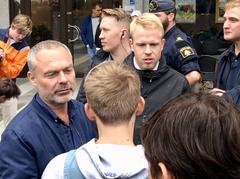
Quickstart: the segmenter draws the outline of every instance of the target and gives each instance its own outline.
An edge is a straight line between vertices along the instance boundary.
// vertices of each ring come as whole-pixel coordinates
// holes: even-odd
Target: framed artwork
[[[130,0],[130,4],[135,4],[135,0]]]
[[[195,23],[196,21],[196,0],[177,0],[175,1],[176,5],[176,11],[177,9],[176,19],[177,23]]]
[[[223,18],[224,14],[224,9],[225,3],[228,1],[226,0],[216,0],[216,6],[215,21],[217,23],[223,23],[224,21],[224,16]]]

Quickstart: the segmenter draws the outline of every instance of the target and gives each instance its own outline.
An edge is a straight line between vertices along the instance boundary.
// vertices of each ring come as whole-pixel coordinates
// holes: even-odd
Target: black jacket
[[[145,101],[145,109],[142,115],[138,117],[136,121],[135,134],[134,138],[136,144],[140,143],[140,129],[143,121],[147,121],[153,114],[155,112],[164,104],[170,100],[186,92],[190,92],[190,87],[187,81],[184,76],[170,67],[166,65],[165,58],[161,58],[157,71],[146,70],[146,71],[141,70],[137,70],[134,66],[133,61],[134,54],[132,53],[123,61],[130,66],[135,70],[136,70],[140,77],[141,81],[141,94]],[[87,72],[85,75],[94,67],[99,64],[106,60],[111,59],[109,53],[99,50],[93,58],[93,62],[89,67]],[[82,82],[80,88],[77,99],[82,102],[86,103],[86,99],[85,92],[83,87],[85,76]]]
[[[236,55],[235,52],[235,47],[233,43],[225,52],[223,52],[219,58],[214,87],[216,87],[226,91],[225,95],[227,95],[239,108],[240,106],[240,54]]]
[[[134,54],[130,54],[125,60],[124,62],[130,66],[135,70],[136,70],[140,77],[141,81],[141,94],[145,101],[145,109],[142,115],[138,117],[136,121],[135,134],[135,143],[140,143],[140,130],[142,122],[146,121],[164,104],[170,100],[182,94],[190,91],[190,87],[187,81],[184,76],[170,67],[166,65],[165,59],[162,57],[159,64],[157,71],[147,70],[137,70],[134,66],[133,60]]]
[[[77,100],[83,103],[86,103],[86,97],[84,89],[84,84],[85,78],[87,74],[92,68],[101,63],[105,61],[106,60],[111,59],[110,57],[110,53],[106,52],[101,49],[100,50],[99,49],[95,55],[94,55],[92,59],[92,63],[89,66],[84,76],[79,89],[77,97]]]

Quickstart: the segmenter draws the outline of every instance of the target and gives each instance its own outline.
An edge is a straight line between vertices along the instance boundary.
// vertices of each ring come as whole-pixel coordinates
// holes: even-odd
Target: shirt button
[[[58,122],[56,118],[55,120],[56,124]]]

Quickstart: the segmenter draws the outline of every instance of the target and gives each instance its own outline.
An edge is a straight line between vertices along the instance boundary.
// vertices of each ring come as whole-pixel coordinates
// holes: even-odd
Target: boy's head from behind
[[[148,123],[144,125],[142,133],[142,139],[145,150],[145,154],[150,164],[150,169],[152,178],[156,178],[199,179],[205,179],[222,178],[235,179],[240,178],[240,135],[239,131],[240,123],[240,111],[232,102],[225,98],[209,94],[200,93],[198,94],[189,94],[181,96],[167,103],[152,116]]]
[[[136,114],[141,113],[143,109],[138,110],[139,102],[141,101],[144,107],[143,100],[140,96],[140,80],[138,74],[125,64],[119,64],[115,62],[111,61],[106,62],[102,63],[91,70],[88,74],[85,80],[84,86],[86,94],[88,104],[92,109],[95,114],[100,118],[103,124],[108,125],[113,125],[126,122],[129,122],[134,113],[136,112]]]

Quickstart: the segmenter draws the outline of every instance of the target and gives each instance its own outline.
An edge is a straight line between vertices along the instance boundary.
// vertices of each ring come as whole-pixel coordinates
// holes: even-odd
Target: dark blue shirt
[[[21,179],[40,178],[48,162],[57,155],[79,147],[87,142],[96,136],[96,131],[95,124],[90,121],[86,116],[84,110],[84,105],[76,100],[72,100],[68,102],[68,108],[70,120],[69,125],[65,125],[49,107],[36,95],[32,100],[30,104],[16,115],[7,127],[2,135],[2,138],[0,144],[0,178],[13,179]]]
[[[188,73],[192,71],[200,71],[200,69],[198,63],[198,55],[197,55],[195,50],[193,47],[190,37],[189,37],[183,32],[178,28],[174,26],[165,34],[164,38],[166,41],[163,51],[163,53],[166,59],[167,64],[179,72],[185,75]]]
[[[215,82],[214,86],[221,89],[226,90],[226,95],[230,97],[233,101],[233,102],[239,106],[240,106],[240,53],[237,55],[235,55],[235,48],[233,44],[232,46],[221,55],[219,59]]]

